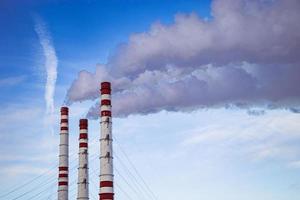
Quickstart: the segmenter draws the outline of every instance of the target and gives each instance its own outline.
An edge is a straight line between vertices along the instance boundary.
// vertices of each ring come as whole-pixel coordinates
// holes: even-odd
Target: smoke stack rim
[[[102,96],[104,94],[111,94],[111,83],[109,82],[102,82],[101,85],[101,92]]]
[[[105,82],[101,82],[101,89],[107,88],[105,89],[111,89],[111,83],[106,81]]]
[[[64,115],[68,115],[69,110],[68,107],[61,107],[61,114]]]

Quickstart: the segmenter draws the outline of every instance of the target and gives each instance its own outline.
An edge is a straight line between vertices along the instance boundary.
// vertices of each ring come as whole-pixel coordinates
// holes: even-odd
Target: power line
[[[34,191],[35,190],[37,189],[35,188],[34,188],[30,190],[24,193],[23,193],[20,195],[12,199],[13,200],[19,199],[20,198]],[[38,186],[41,187],[42,187],[56,180],[54,179],[55,180],[51,179],[49,180],[51,181],[48,181],[42,185]]]
[[[5,197],[18,190],[31,183],[42,177],[47,174],[51,171],[57,168],[57,163],[56,165],[52,167],[46,171],[34,178],[30,180],[15,188],[11,190],[5,194],[1,196],[0,197],[1,198]]]
[[[116,142],[116,143],[119,147],[121,151],[122,151],[125,156],[125,157],[128,161],[134,170],[135,172],[142,181],[146,187],[147,189],[151,194],[154,198],[154,199],[158,200],[157,199],[156,195],[152,191],[144,179],[138,171],[136,167],[134,165],[125,151],[119,143],[118,143],[116,138],[114,137],[113,137]]]
[[[50,189],[55,185],[56,185],[56,181],[54,184],[50,185],[50,187],[48,187],[45,189],[34,195],[27,199],[27,200],[31,200],[35,198],[40,195],[46,191]]]
[[[6,197],[15,192],[19,190],[32,183],[48,174],[54,173],[56,168],[57,170],[58,165],[57,163],[50,165],[53,166],[49,169],[45,171],[41,174],[26,182],[25,182],[19,186],[18,186],[13,189],[12,189],[6,193],[4,195],[0,196],[0,198],[2,198]],[[92,146],[96,143],[97,137],[94,137],[92,141],[90,146]],[[70,164],[77,160],[76,156],[75,158],[72,158],[72,161],[71,159]],[[74,152],[69,156],[70,158],[77,154]]]
[[[144,196],[143,195],[143,193],[147,194],[152,200],[153,197],[157,200],[156,196],[154,194],[134,165],[127,154],[122,147],[116,140],[114,137],[116,144],[117,144],[132,168],[133,168],[134,172],[138,175],[139,179],[143,182],[144,186],[143,186],[139,182],[137,178],[133,175],[126,165],[119,156],[118,157],[116,153],[116,157],[123,166],[127,174],[128,175],[134,178],[134,184],[140,186],[138,187],[133,187],[127,180],[118,170],[119,169],[115,168],[116,171],[119,175],[124,181],[137,195],[140,199],[140,195]],[[11,190],[0,197],[1,198],[5,197],[11,194],[40,179],[46,175],[49,174],[53,173],[55,168],[57,168],[57,164],[46,171],[34,178]],[[39,196],[49,189],[53,187],[54,183],[51,184],[51,185],[43,190],[32,196],[28,199],[31,199],[35,198]],[[36,190],[37,188],[33,188],[18,196],[12,199],[12,200],[16,200]],[[46,180],[42,185],[38,185],[38,188],[40,188],[49,184],[54,181],[55,181],[56,177],[54,179],[48,178]],[[123,190],[120,186],[116,184],[117,187],[130,199],[132,199],[125,190]],[[91,156],[91,157],[95,157],[94,158],[90,160],[90,162],[96,158],[98,158],[97,157],[96,153]],[[90,144],[92,144],[89,146],[93,146],[96,142],[94,144],[94,141],[98,138],[94,138]],[[70,170],[70,173],[77,165],[75,164]],[[72,157],[77,154],[75,152],[70,155],[70,157]],[[70,164],[74,162],[77,158],[71,160]],[[94,183],[93,179],[90,179],[93,184],[98,185]],[[74,180],[71,185],[70,183],[70,189],[73,185]],[[70,192],[77,188],[75,187],[74,187]],[[48,198],[52,196],[53,194],[48,197]],[[94,194],[92,196],[95,198]]]
[[[89,179],[93,184],[93,186],[94,184],[96,188],[96,192],[98,188],[97,185],[92,178],[89,178]],[[96,174],[96,172],[95,174],[96,170],[93,170],[90,168],[92,171],[93,172],[89,174],[91,175]],[[96,199],[98,198],[94,196],[94,193],[89,193],[93,195],[92,196]]]
[[[148,190],[147,192],[145,189],[140,183],[137,179],[131,172],[126,165],[122,160],[122,159],[119,158],[119,156],[117,156],[116,152],[114,155],[124,168],[126,172],[129,176],[129,177],[133,177],[134,178],[130,180],[134,180],[135,185],[139,187],[136,187],[140,192],[146,194],[150,199],[154,199],[153,198],[150,194],[149,196]]]
[[[144,198],[141,198],[140,193],[126,180],[122,174],[121,176],[121,174],[117,169],[116,167],[115,170],[118,174],[124,181],[132,190],[133,191],[135,192],[138,197],[138,198],[142,199]]]
[[[34,188],[30,190],[25,192],[18,196],[11,200],[16,200],[38,189],[36,188]],[[42,186],[49,184],[49,183],[54,181],[58,178],[55,177],[54,178],[48,179],[48,181],[41,185],[39,185],[39,188]],[[70,172],[74,170],[75,168],[76,170],[76,165],[77,167],[76,163],[70,170]],[[91,157],[95,157],[94,158],[90,160],[93,160],[98,157],[97,156],[96,154]]]
[[[128,193],[123,189],[122,188],[121,186],[116,183],[115,182],[116,187],[121,191],[127,196],[129,200],[133,200],[132,199]]]

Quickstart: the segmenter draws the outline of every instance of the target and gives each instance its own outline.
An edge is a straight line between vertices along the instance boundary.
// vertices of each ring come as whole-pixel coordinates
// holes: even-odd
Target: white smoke
[[[51,125],[53,123],[54,113],[54,98],[55,88],[57,76],[57,69],[58,61],[56,55],[56,53],[51,40],[51,37],[47,29],[45,24],[41,18],[37,16],[35,16],[35,30],[39,38],[39,41],[42,47],[45,59],[46,81],[45,89],[45,93],[44,97],[46,102],[46,114],[49,116]]]
[[[298,107],[300,100],[300,55],[300,0],[215,0],[212,4],[212,19],[202,19],[194,13],[176,15],[174,24],[168,25],[157,23],[152,26],[149,32],[135,34],[131,35],[128,42],[118,47],[109,59],[106,65],[97,66],[95,73],[81,71],[68,92],[67,99],[69,103],[99,98],[99,83],[104,80],[112,81],[113,89],[113,111],[116,116],[125,116],[136,113],[143,114],[155,112],[162,110],[179,111],[194,109],[201,107],[224,106],[232,104],[246,107],[267,104],[273,108],[285,108]],[[98,117],[98,105],[90,108],[89,117]]]

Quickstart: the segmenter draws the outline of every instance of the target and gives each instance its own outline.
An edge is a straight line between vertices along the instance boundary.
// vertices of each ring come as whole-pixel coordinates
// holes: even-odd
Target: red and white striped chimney
[[[60,134],[59,155],[59,165],[58,186],[58,200],[68,200],[68,175],[69,167],[68,169],[69,163],[68,159],[69,155],[69,139],[68,118],[68,107],[61,107],[61,115],[60,130]]]
[[[89,198],[89,191],[88,172],[88,120],[86,119],[80,119],[79,124],[80,131],[79,138],[79,157],[78,176],[78,187],[77,200],[88,200]]]
[[[112,137],[112,131],[111,98],[111,86],[110,82],[101,82],[101,107],[100,111],[101,117],[101,127],[100,150],[100,187],[99,200],[114,200],[113,177],[113,160]]]

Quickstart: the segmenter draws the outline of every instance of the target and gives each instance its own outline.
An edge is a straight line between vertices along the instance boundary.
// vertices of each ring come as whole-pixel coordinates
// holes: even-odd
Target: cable
[[[20,198],[26,195],[35,190],[37,189],[35,188],[34,188],[30,190],[24,193],[23,193],[20,195],[12,199],[13,200],[19,199]],[[43,187],[43,186],[48,184],[56,180],[50,179],[51,180],[45,183],[41,186],[39,187]]]
[[[26,194],[30,194],[29,193],[34,191],[35,190],[37,189],[35,188],[32,189],[18,196],[11,200],[15,200],[20,198],[26,195]],[[42,185],[39,185],[39,188],[42,186],[49,184],[51,182],[56,181],[57,178],[55,177],[50,179],[48,181]],[[70,169],[70,173],[74,168],[75,170],[76,165],[74,166]]]
[[[115,182],[116,187],[121,191],[127,196],[129,200],[133,200],[132,199],[128,193],[126,192],[124,192],[126,191],[122,189],[121,186],[116,183]]]
[[[149,191],[146,191],[144,187],[141,185],[137,179],[131,172],[125,164],[119,157],[119,155],[118,157],[115,151],[114,155],[124,168],[126,172],[129,176],[129,177],[133,177],[134,178],[130,180],[134,180],[134,182],[135,186],[139,186],[137,187],[136,187],[141,193],[145,194],[151,199],[153,199],[153,197],[151,196],[152,195],[147,192]]]
[[[77,180],[75,179],[74,179],[69,186],[69,191],[70,193],[74,191],[76,189],[76,184],[75,184]],[[32,197],[27,200],[30,200],[38,196],[48,189],[50,188],[51,187],[47,188],[44,190],[38,193]],[[95,154],[91,156],[94,157],[90,160],[92,161],[97,158],[97,155]],[[72,167],[70,171],[70,172],[74,170],[75,168],[76,170],[76,165]],[[76,195],[76,191],[73,195],[72,193],[72,196]],[[52,193],[51,197],[53,195]],[[75,187],[73,187],[74,185]],[[56,191],[55,192],[56,194]]]
[[[115,170],[118,174],[130,188],[135,192],[139,199],[144,199],[140,197],[140,193],[138,192],[137,191],[131,184],[130,186],[130,183],[125,179],[123,175],[121,175],[121,174],[117,169],[116,167]]]
[[[58,166],[57,162],[55,165],[51,165],[53,166],[49,169],[45,171],[41,174],[28,181],[17,187],[13,189],[1,196],[0,197],[1,198],[5,197],[19,190],[32,183],[48,174],[55,172],[55,168],[56,170]],[[96,143],[97,137],[94,137],[92,141],[90,146],[92,146]],[[29,193],[27,192],[24,193],[18,197],[15,198],[17,199]],[[77,160],[76,156],[75,159],[74,157],[70,162],[70,164]],[[75,152],[71,154],[70,154],[69,158],[70,158],[77,154]],[[32,189],[28,191],[34,191],[34,189]]]
[[[94,183],[92,184],[95,185],[97,188],[97,185],[94,181],[94,180],[90,178],[90,180],[89,178],[90,182]],[[94,194],[95,193],[90,193],[92,197],[93,195],[94,199],[98,199],[97,198]],[[91,174],[90,172],[90,175],[94,174],[93,171],[94,173],[93,169]],[[97,191],[97,190],[96,189],[96,191]]]
[[[56,181],[54,184],[50,185],[50,187],[48,187],[40,192],[34,195],[27,199],[27,200],[31,200],[35,198],[44,192],[50,189],[54,186],[56,185]]]
[[[128,175],[133,177],[135,181],[135,184],[139,185],[139,187],[134,188],[124,177],[118,170],[119,169],[115,168],[116,171],[119,175],[124,181],[137,195],[141,200],[140,195],[144,196],[143,195],[143,192],[148,195],[152,198],[157,199],[153,192],[151,190],[132,162],[129,158],[129,157],[121,146],[117,141],[116,138],[114,138],[117,144],[121,150],[127,160],[136,173],[142,181],[143,183],[146,187],[144,189],[137,179],[131,172],[121,159],[116,155],[116,157],[125,168]],[[0,197],[1,198],[5,197],[13,193],[43,177],[47,174],[52,173],[53,173],[55,168],[57,168],[57,164],[56,163],[53,167],[34,178],[13,189],[1,196]],[[53,187],[54,183],[53,182],[50,186],[41,191],[34,195],[29,198],[30,200],[35,198],[39,196],[49,189]],[[37,188],[33,188],[18,196],[12,199],[12,200],[16,200],[36,190]],[[38,188],[40,188],[47,185],[56,180],[56,176],[53,180],[53,178],[47,178],[46,182],[42,182],[44,183],[41,185],[37,185],[39,186]],[[130,199],[132,199],[125,190],[124,190],[118,185],[116,186]],[[90,144],[90,147],[94,145],[97,142],[93,143],[98,138],[94,138]],[[93,154],[90,158],[94,157],[94,158],[90,160],[90,162],[96,158],[97,158],[97,154]],[[73,185],[76,181],[75,179],[69,186],[69,188],[73,187]],[[70,164],[73,165],[73,162],[78,159],[76,158],[71,160]],[[75,164],[70,170],[70,173],[77,165]],[[73,152],[69,157],[74,157],[72,156],[77,154]],[[90,179],[93,184],[98,185],[94,183],[93,179]],[[75,187],[70,190],[70,192],[77,188]],[[48,197],[48,199],[49,199],[53,194]],[[142,193],[140,189],[144,190],[143,191]],[[92,196],[95,198],[94,194]],[[138,189],[139,191],[135,190]]]
[[[13,189],[1,196],[0,197],[1,198],[5,197],[14,192],[24,187],[25,186],[26,186],[31,183],[44,176],[51,171],[57,169],[58,165],[56,160],[55,164],[50,165],[52,166],[52,167],[41,174],[26,182],[21,185],[16,187],[16,188]],[[72,153],[69,157],[71,157],[77,153],[74,153],[76,152]],[[93,138],[96,139],[98,138]]]
[[[121,145],[120,145],[115,137],[112,138],[116,141],[116,143],[119,147],[123,153],[130,164],[136,173],[142,181],[146,187],[147,189],[151,194],[154,198],[155,199],[157,200],[157,197],[156,196],[152,191],[145,181],[136,168],[129,158],[125,151],[123,149]]]
[[[5,194],[1,196],[0,197],[1,198],[5,197],[14,192],[29,184],[42,177],[51,171],[57,168],[57,163],[56,165],[52,167],[46,171],[34,178],[30,180],[15,188]]]

